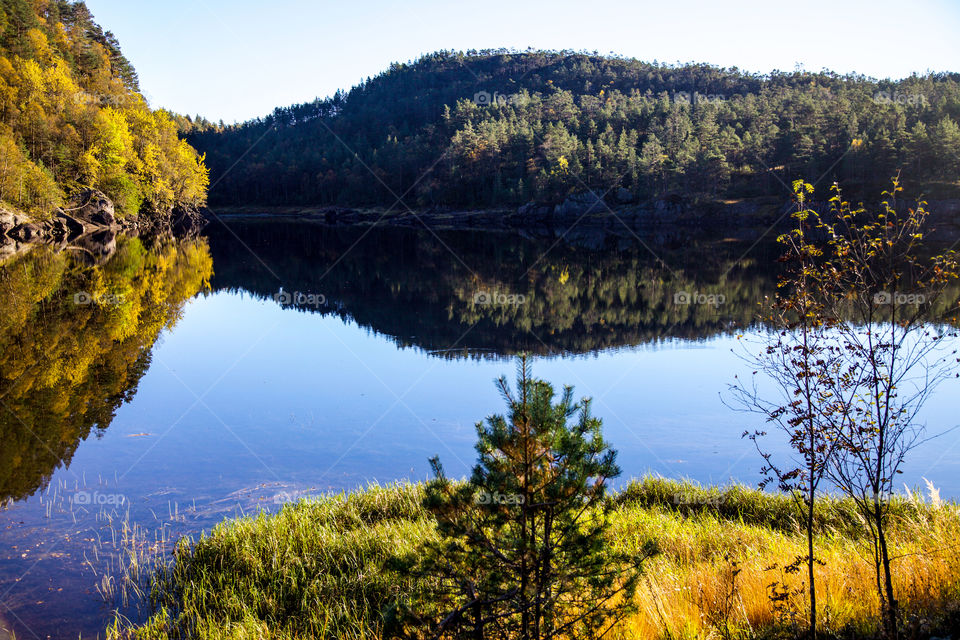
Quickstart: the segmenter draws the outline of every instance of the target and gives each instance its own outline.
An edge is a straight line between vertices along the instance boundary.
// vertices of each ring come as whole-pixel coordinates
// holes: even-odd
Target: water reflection
[[[103,254],[35,248],[0,265],[0,490],[0,602],[18,617],[18,636],[95,637],[113,615],[96,591],[109,573],[107,558],[123,555],[117,529],[140,526],[150,552],[162,557],[170,539],[211,527],[226,517],[279,505],[304,493],[353,489],[370,481],[426,478],[428,456],[441,453],[452,475],[466,474],[473,456],[474,422],[503,405],[490,381],[513,366],[499,360],[523,350],[537,354],[537,374],[591,396],[628,478],[652,472],[706,482],[755,481],[759,462],[740,437],[749,418],[729,411],[717,398],[741,363],[731,351],[741,330],[761,340],[753,324],[760,301],[775,289],[777,247],[772,243],[667,234],[639,239],[595,229],[541,236],[404,229],[335,228],[270,220],[209,227],[206,240],[150,242],[118,237],[115,248]],[[955,497],[960,435],[918,451],[908,481],[929,478]],[[953,426],[950,388],[929,406],[933,425]]]
[[[620,236],[600,230],[545,237],[505,233],[435,232],[402,228],[334,228],[311,224],[250,221],[212,227],[209,232],[216,270],[214,290],[242,291],[306,311],[335,315],[391,337],[399,347],[413,346],[445,356],[509,356],[522,351],[537,354],[584,353],[672,338],[702,339],[752,325],[759,301],[774,288],[777,248],[769,242],[716,241],[689,235],[641,239]]]
[[[148,247],[138,238],[118,238],[116,250],[102,263],[91,261],[88,253],[68,250],[59,252],[42,245],[0,266],[0,446],[0,501],[21,500],[44,486],[59,465],[68,465],[79,443],[93,433],[99,435],[109,427],[119,406],[133,398],[139,381],[150,365],[150,351],[162,330],[172,328],[180,316],[185,302],[207,286],[212,272],[212,261],[205,241],[159,242]]]

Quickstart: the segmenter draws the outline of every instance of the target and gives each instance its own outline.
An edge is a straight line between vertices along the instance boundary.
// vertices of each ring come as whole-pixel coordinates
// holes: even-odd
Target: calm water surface
[[[737,372],[745,372],[738,335],[757,341],[764,331],[752,323],[759,300],[773,289],[775,248],[752,240],[654,237],[641,240],[592,230],[537,238],[511,234],[325,228],[307,223],[246,221],[211,228],[197,241],[154,243],[122,238],[110,257],[39,249],[0,267],[0,435],[0,618],[23,638],[95,637],[117,607],[132,616],[120,598],[103,599],[117,570],[124,527],[135,529],[142,553],[165,553],[178,536],[208,530],[225,517],[277,508],[302,495],[428,477],[427,458],[438,453],[450,474],[466,475],[473,461],[474,423],[503,407],[492,381],[502,373],[512,377],[517,352],[534,353],[536,375],[591,397],[624,471],[622,481],[649,473],[710,483],[757,482],[760,460],[739,434],[762,423],[723,404],[723,394]],[[956,431],[918,449],[903,480],[913,486],[929,478],[948,496],[960,497],[960,435]],[[924,415],[935,431],[954,426],[957,384],[949,383],[930,402]]]

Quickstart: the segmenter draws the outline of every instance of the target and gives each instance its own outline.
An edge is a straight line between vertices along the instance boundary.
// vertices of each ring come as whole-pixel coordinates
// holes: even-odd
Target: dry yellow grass
[[[360,639],[392,637],[384,619],[396,597],[408,598],[413,607],[420,606],[418,579],[390,568],[391,559],[413,552],[436,535],[434,524],[422,508],[422,484],[373,487],[348,495],[312,499],[288,506],[279,514],[226,522],[195,544],[179,545],[176,565],[161,573],[153,594],[164,606],[149,620],[136,628],[119,621],[107,633],[113,639],[164,640],[176,637],[216,640],[341,638]],[[614,497],[610,542],[636,552],[653,539],[661,552],[643,565],[645,573],[636,597],[637,611],[603,637],[614,640],[802,638],[806,622],[805,571],[787,573],[784,568],[805,552],[805,538],[790,498],[735,486],[719,489],[653,478],[635,481]],[[891,504],[891,547],[894,556],[895,584],[907,627],[906,638],[925,638],[923,626],[941,634],[960,621],[960,517],[956,504],[898,498]],[[850,502],[831,498],[818,505],[817,556],[824,562],[817,571],[821,637],[877,638],[879,608],[868,540]],[[777,606],[770,598],[773,583],[787,584],[787,596]]]
[[[626,506],[615,517],[615,537],[629,547],[649,538],[656,539],[662,553],[646,565],[646,575],[637,594],[639,611],[614,632],[620,638],[712,638],[765,637],[790,630],[799,631],[804,628],[807,605],[805,569],[789,574],[784,567],[805,553],[805,537],[800,527],[773,528],[723,517],[709,509],[685,517],[669,507]],[[960,589],[960,516],[955,505],[939,505],[896,516],[891,531],[896,589],[909,625],[919,630],[957,603]],[[836,635],[852,631],[869,636],[877,631],[879,605],[869,539],[828,527],[817,535],[817,556],[823,563],[816,572],[820,626]],[[771,598],[774,583],[789,592],[777,606]]]

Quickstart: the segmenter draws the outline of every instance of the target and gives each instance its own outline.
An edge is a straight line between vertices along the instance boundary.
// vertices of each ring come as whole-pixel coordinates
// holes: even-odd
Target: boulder
[[[67,229],[67,236],[71,238],[83,235],[87,229],[87,225],[85,225],[80,221],[62,210],[58,210],[56,214],[56,219],[60,221]]]
[[[6,210],[0,210],[0,235],[4,234],[25,221],[18,215]]]
[[[7,232],[7,236],[20,242],[29,242],[40,238],[43,234],[42,227],[35,223],[22,223]]]
[[[82,249],[85,258],[88,263],[95,264],[102,264],[108,261],[116,251],[116,235],[115,231],[109,229],[105,229],[94,233],[85,235],[73,242],[72,246]]]
[[[614,196],[617,203],[622,204],[627,204],[632,203],[635,199],[633,193],[629,190],[623,187],[619,187],[616,191]]]
[[[49,221],[45,225],[49,233],[56,238],[63,238],[70,235],[70,229],[66,220],[63,216],[56,215]]]
[[[89,224],[98,227],[113,227],[117,226],[114,206],[111,200],[99,190],[93,189],[83,189],[75,194],[71,199],[71,205],[65,209],[67,213],[85,225]]]
[[[195,209],[185,208],[175,208],[171,214],[169,223],[172,231],[176,234],[183,234],[188,235],[197,233],[206,225],[207,221],[203,214],[199,211]]]
[[[601,213],[607,209],[599,195],[594,192],[586,192],[568,196],[562,203],[556,206],[555,213],[561,216],[578,216],[590,213]]]

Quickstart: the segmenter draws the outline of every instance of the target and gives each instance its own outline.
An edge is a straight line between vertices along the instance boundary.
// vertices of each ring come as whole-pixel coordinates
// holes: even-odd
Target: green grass
[[[278,513],[227,521],[197,541],[180,541],[172,564],[156,573],[152,593],[158,610],[143,626],[116,624],[108,631],[111,638],[389,638],[398,607],[429,608],[422,581],[404,573],[394,561],[414,553],[435,536],[433,523],[421,507],[422,485],[373,486],[354,493],[308,499],[286,506]],[[803,539],[790,498],[736,486],[720,489],[655,478],[634,481],[616,496],[610,544],[638,550],[647,540],[655,540],[662,553],[647,563],[636,614],[613,631],[614,637],[685,638],[710,637],[762,638],[791,632],[790,611],[803,612],[802,595],[793,596],[784,612],[773,611],[766,587],[776,578],[798,588],[803,581],[780,570],[803,551]],[[960,538],[960,517],[955,506],[931,504],[904,497],[893,502],[892,540],[897,562],[899,591],[910,626],[932,630],[952,623],[960,600],[960,563],[954,548]],[[858,533],[861,523],[850,500],[828,499],[818,511],[818,541],[825,564],[820,570],[823,627],[838,637],[870,637],[876,633],[876,597],[871,586],[866,542]],[[741,571],[731,580],[733,562]]]

